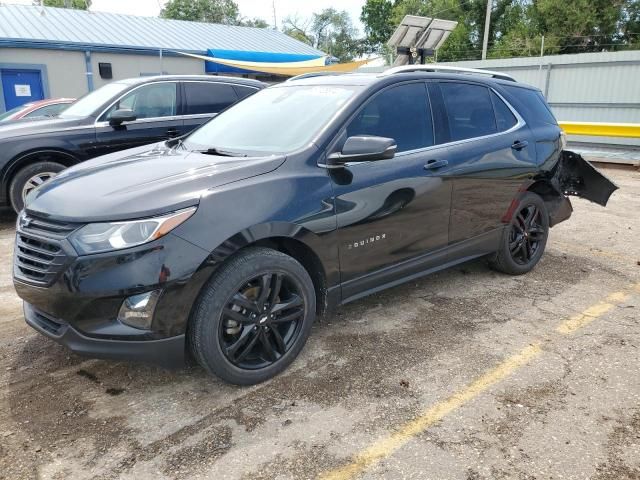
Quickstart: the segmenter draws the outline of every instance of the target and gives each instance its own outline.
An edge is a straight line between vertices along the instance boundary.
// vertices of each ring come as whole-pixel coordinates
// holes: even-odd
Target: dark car
[[[542,256],[551,226],[568,218],[573,210],[566,194],[578,195],[604,205],[616,187],[578,155],[562,150],[562,133],[539,91],[507,79],[478,74],[426,73],[411,67],[376,75],[319,76],[287,82],[261,91],[229,109],[184,138],[104,156],[66,170],[28,196],[26,209],[18,218],[13,282],[24,303],[26,322],[36,330],[79,353],[97,357],[144,360],[171,366],[191,357],[210,372],[235,384],[251,384],[270,378],[290,364],[303,347],[316,315],[374,292],[471,259],[487,257],[494,269],[514,275],[529,272]]]
[[[29,122],[14,122],[0,127],[0,205],[11,205],[17,211],[22,209],[26,195],[33,189],[68,167],[98,156],[183,135],[234,103],[265,87],[264,83],[254,80],[231,77],[200,76],[173,76],[143,77],[112,82],[86,95],[60,113],[55,119],[34,120]]]

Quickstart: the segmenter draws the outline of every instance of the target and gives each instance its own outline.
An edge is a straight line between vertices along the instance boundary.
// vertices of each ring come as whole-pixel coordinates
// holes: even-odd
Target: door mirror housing
[[[112,126],[116,126],[120,125],[124,122],[128,122],[135,121],[137,117],[133,110],[129,109],[118,109],[111,113],[109,120],[109,124]]]
[[[390,138],[374,136],[353,136],[346,139],[341,151],[329,155],[327,162],[327,166],[332,167],[339,167],[350,162],[356,162],[375,161],[394,158],[397,148],[395,140]]]

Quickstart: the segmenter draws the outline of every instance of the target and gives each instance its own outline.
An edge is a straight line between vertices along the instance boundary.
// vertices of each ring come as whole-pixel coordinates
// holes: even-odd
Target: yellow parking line
[[[618,303],[624,302],[629,298],[629,294],[623,291],[611,293],[603,302],[600,302],[588,308],[580,314],[574,316],[561,323],[555,330],[559,333],[565,335],[572,333],[590,323],[598,317],[612,309]],[[633,289],[640,288],[640,284],[632,286]]]
[[[541,353],[540,343],[536,343],[525,348],[518,353],[508,358],[496,367],[483,375],[464,389],[454,394],[446,400],[435,405],[413,420],[407,423],[390,436],[377,441],[356,456],[350,464],[326,473],[320,477],[324,480],[342,480],[354,477],[376,462],[391,455],[414,437],[453,411],[470,401],[490,387],[503,379]]]
[[[433,425],[455,410],[469,402],[541,354],[541,343],[537,342],[526,347],[516,354],[511,356],[467,386],[443,401],[431,407],[414,419],[401,426],[397,431],[386,437],[378,440],[353,457],[350,463],[320,475],[321,480],[347,480],[359,475],[372,465],[385,458],[389,457],[413,438]],[[620,291],[611,294],[603,301],[589,307],[580,314],[570,318],[560,324],[556,329],[557,333],[566,334],[572,333],[590,323],[597,318],[610,310],[618,303],[625,301],[629,296],[628,292]],[[640,292],[640,282],[630,288]]]

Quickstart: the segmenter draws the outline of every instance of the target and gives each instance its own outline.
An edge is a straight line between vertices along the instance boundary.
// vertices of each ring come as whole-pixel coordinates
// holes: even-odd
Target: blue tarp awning
[[[245,51],[209,49],[208,56],[227,60],[232,60],[256,62],[269,62],[280,63],[302,61],[315,59],[321,57],[321,55],[295,54],[252,51]],[[252,71],[210,62],[205,62],[205,72],[210,73],[256,73]]]

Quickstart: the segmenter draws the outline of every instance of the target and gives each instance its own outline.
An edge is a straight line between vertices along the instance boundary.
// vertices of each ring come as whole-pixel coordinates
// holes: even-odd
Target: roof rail
[[[302,79],[316,77],[321,76],[340,75],[345,73],[343,72],[323,71],[320,71],[316,72],[310,72],[297,75],[290,78],[285,81],[288,82]]]
[[[413,65],[404,65],[390,68],[381,73],[380,76],[386,76],[398,73],[415,72],[438,72],[486,75],[498,79],[506,80],[516,82],[515,78],[507,74],[488,70],[471,68],[456,67],[433,64],[415,64]]]

